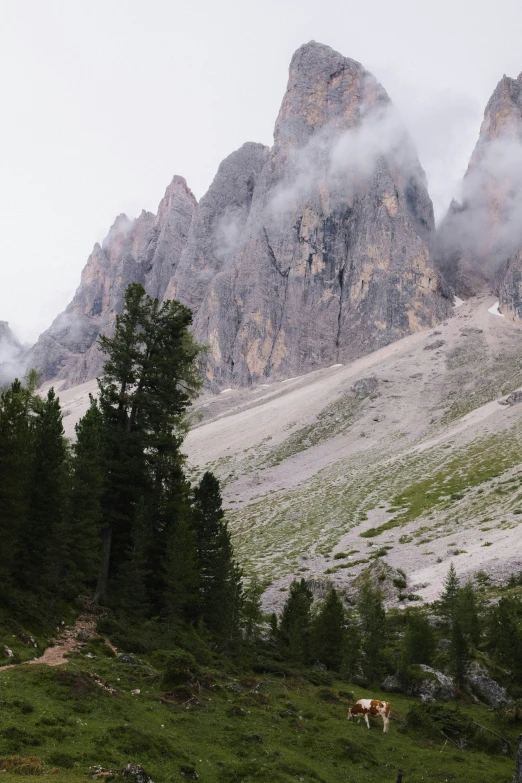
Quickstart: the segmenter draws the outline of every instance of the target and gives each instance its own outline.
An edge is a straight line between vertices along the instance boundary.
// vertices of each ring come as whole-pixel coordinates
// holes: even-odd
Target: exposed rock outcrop
[[[248,142],[222,162],[209,191],[198,206],[182,178],[173,179],[156,217],[146,212],[134,222],[121,217],[102,246],[96,245],[73,302],[40,339],[30,358],[46,378],[61,377],[74,384],[94,376],[102,366],[94,342],[100,330],[110,331],[122,303],[125,286],[132,280],[143,282],[148,292],[159,299],[176,297],[193,309],[195,338],[208,346],[207,381],[216,391],[226,385],[248,385],[269,378],[286,378],[337,362],[346,362],[445,318],[451,306],[430,256],[429,244],[433,229],[433,212],[424,175],[411,142],[396,115],[384,89],[361,64],[313,41],[298,49],[292,58],[288,86],[276,124],[273,149]]]
[[[487,105],[477,144],[471,158],[463,183],[461,204],[453,201],[438,233],[436,258],[438,266],[459,295],[465,298],[485,290],[501,288],[502,293],[500,299],[502,314],[506,310],[513,317],[519,317],[520,305],[519,279],[522,260],[520,249],[522,245],[522,74],[516,79],[505,76],[500,80]],[[504,282],[505,266],[510,259],[508,278]]]
[[[94,377],[101,371],[103,361],[95,342],[100,332],[110,333],[114,325],[116,314],[122,313],[125,288],[130,282],[142,282],[152,296],[162,296],[179,259],[186,240],[197,202],[183,178],[176,176],[169,186],[158,210],[158,215],[143,211],[134,221],[122,214],[116,220],[102,244],[96,244],[83,270],[80,284],[71,303],[55,320],[30,351],[27,358],[28,365],[36,367],[45,381],[53,378],[66,379],[72,386]]]
[[[215,388],[232,383],[246,385],[263,379],[293,376],[336,362],[345,362],[435,322],[449,313],[449,302],[442,296],[426,240],[433,227],[433,214],[423,172],[407,135],[399,124],[385,90],[360,64],[312,41],[299,49],[292,58],[288,86],[276,124],[274,146],[254,188],[251,208],[240,245],[229,264],[213,279],[195,320],[197,338],[209,345],[208,378]]]
[[[420,664],[418,667],[424,675],[418,682],[411,684],[407,691],[408,695],[417,695],[424,703],[432,703],[436,701],[448,701],[454,699],[456,695],[455,684],[453,678],[425,664]]]
[[[499,302],[499,311],[506,317],[514,321],[518,321],[522,320],[522,246],[519,251],[511,257],[499,276],[499,284],[498,288]]]
[[[216,275],[227,269],[244,238],[245,227],[249,216],[255,185],[269,155],[269,147],[256,143],[247,143],[231,154],[220,164],[218,171],[207,193],[201,200],[196,211],[189,236],[178,266],[170,280],[166,293],[166,298],[178,298],[195,312],[199,310]]]
[[[468,686],[484,701],[494,707],[500,707],[509,703],[510,699],[504,687],[488,676],[487,670],[477,662],[475,661],[470,664],[468,669],[466,678]]]

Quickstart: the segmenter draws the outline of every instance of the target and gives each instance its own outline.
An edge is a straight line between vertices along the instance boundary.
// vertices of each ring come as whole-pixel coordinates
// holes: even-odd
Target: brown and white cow
[[[383,720],[383,733],[388,732],[389,725],[390,703],[384,701],[368,699],[359,699],[348,711],[348,721],[353,717],[364,717],[368,729],[370,728],[369,721],[369,716],[382,716]]]

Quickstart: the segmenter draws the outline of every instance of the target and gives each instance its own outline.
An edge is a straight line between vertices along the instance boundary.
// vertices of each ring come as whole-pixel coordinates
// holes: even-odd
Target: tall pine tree
[[[104,521],[102,555],[96,591],[97,600],[105,600],[110,577],[114,577],[127,558],[132,546],[132,528],[138,505],[143,497],[150,510],[151,519],[155,514],[154,506],[160,503],[164,480],[171,470],[172,462],[179,458],[179,447],[186,429],[184,415],[200,384],[197,359],[200,348],[193,340],[188,329],[192,320],[191,312],[177,301],[167,301],[161,304],[147,296],[141,284],[131,284],[126,290],[124,314],[117,316],[114,336],[99,338],[100,347],[107,355],[103,378],[99,381],[101,410],[105,421],[107,444],[107,462],[105,492],[103,503]]]
[[[368,577],[362,584],[357,604],[357,608],[360,618],[360,624],[362,643],[362,667],[364,675],[370,684],[374,684],[379,681],[383,668],[383,658],[382,651],[386,642],[386,616],[380,590],[373,587]]]
[[[336,590],[332,588],[313,620],[311,638],[311,651],[314,658],[336,672],[340,670],[343,658],[345,635],[345,622],[346,618],[343,604]]]
[[[200,572],[200,615],[207,628],[217,635],[224,642],[231,642],[239,631],[242,600],[241,572],[234,560],[231,539],[224,516],[219,482],[212,473],[206,472],[194,492],[193,522],[196,539],[197,553]]]
[[[59,581],[61,568],[64,561],[66,544],[59,532],[64,521],[66,489],[65,485],[66,447],[62,422],[62,414],[59,401],[52,387],[31,421],[33,457],[29,502],[28,519],[21,532],[18,557],[18,578],[21,586],[36,591],[44,587],[51,591]]]
[[[93,590],[100,563],[101,532],[103,521],[103,508],[102,504],[104,492],[106,451],[105,434],[101,411],[96,400],[91,397],[89,409],[75,427],[76,433],[76,441],[73,446],[73,460],[70,491],[68,535],[70,555],[70,565],[67,579],[72,596],[84,590]]]
[[[28,525],[29,493],[33,454],[29,414],[29,395],[17,379],[10,388],[4,390],[0,396],[0,539],[2,543],[2,554],[0,558],[0,595],[4,603],[8,598],[13,582],[17,554],[22,536]]]
[[[312,618],[311,611],[313,599],[312,593],[305,580],[295,580],[291,583],[289,595],[282,612],[279,625],[279,636],[283,652],[294,661],[305,664],[310,662],[310,642]]]

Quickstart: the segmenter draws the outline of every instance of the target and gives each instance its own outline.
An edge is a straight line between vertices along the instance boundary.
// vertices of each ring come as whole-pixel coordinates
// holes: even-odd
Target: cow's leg
[[[370,727],[368,713],[365,713],[364,716],[365,721],[368,729],[370,729]]]
[[[389,719],[387,716],[383,715],[383,733],[387,733],[389,729]]]

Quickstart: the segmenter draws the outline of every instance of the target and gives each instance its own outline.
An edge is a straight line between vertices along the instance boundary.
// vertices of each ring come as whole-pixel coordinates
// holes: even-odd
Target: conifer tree
[[[311,635],[311,648],[312,656],[319,662],[336,671],[340,670],[343,659],[345,630],[345,611],[341,600],[336,590],[332,588],[313,620]]]
[[[33,455],[31,443],[32,439],[29,417],[29,396],[17,379],[11,386],[3,391],[0,396],[0,537],[2,553],[0,559],[0,595],[5,601],[12,585],[17,551],[22,532],[26,530],[29,505],[29,496],[30,478]]]
[[[63,538],[55,534],[63,523],[65,511],[65,481],[66,448],[59,400],[52,387],[31,422],[33,459],[27,523],[23,526],[19,543],[18,570],[18,577],[22,587],[36,589],[40,588],[45,581],[50,589],[59,579],[58,571],[65,555]]]
[[[106,485],[103,506],[105,520],[101,561],[95,598],[104,600],[109,579],[126,559],[131,547],[132,525],[140,499],[144,497],[149,506],[158,505],[162,494],[162,485],[171,468],[172,459],[178,458],[180,444],[186,429],[184,415],[200,384],[197,358],[200,348],[194,342],[188,330],[192,319],[191,311],[176,301],[167,301],[161,304],[147,296],[141,284],[132,284],[126,289],[124,314],[117,316],[114,336],[99,338],[100,347],[107,355],[103,378],[99,381],[101,409],[106,429],[107,445]],[[151,518],[156,512],[151,508]]]
[[[415,609],[407,609],[405,618],[406,622],[406,627],[399,666],[399,670],[401,675],[404,680],[408,680],[408,667],[413,664],[423,664],[430,665],[435,651],[435,639],[433,630],[423,613]]]
[[[161,603],[161,612],[171,626],[175,626],[183,621],[192,623],[197,621],[200,605],[199,589],[200,585],[200,576],[196,535],[192,524],[191,491],[190,483],[185,478],[180,461],[172,469],[165,485],[163,511],[159,518],[159,529],[155,531],[154,544],[151,554],[155,561],[163,562],[161,581],[157,583],[156,591]]]
[[[459,686],[463,685],[470,656],[469,651],[469,646],[461,624],[458,618],[455,618],[452,625],[451,632],[451,646],[450,650],[452,671],[456,682]]]
[[[518,599],[511,597],[502,597],[497,605],[490,610],[489,617],[489,645],[499,662],[510,670],[514,679],[517,684],[522,684],[522,657],[520,653],[522,646],[522,602]]]
[[[206,472],[194,492],[193,524],[195,533],[200,576],[200,615],[207,628],[224,640],[231,640],[238,633],[242,603],[241,573],[234,560],[232,543],[223,512],[219,482],[212,473]]]
[[[341,672],[344,678],[351,681],[359,674],[361,667],[362,638],[358,619],[351,613],[347,618],[347,630],[344,637],[344,642],[342,652]]]
[[[164,560],[164,589],[163,596],[164,602],[163,615],[171,627],[176,626],[181,622],[195,622],[198,616],[199,606],[199,576],[195,536],[188,519],[184,516],[180,516],[172,525],[167,539]]]
[[[263,615],[261,603],[261,597],[263,593],[263,588],[257,579],[253,579],[251,583],[244,591],[244,598],[242,610],[242,627],[245,640],[250,644],[254,644],[258,638],[263,619]]]
[[[279,624],[279,633],[282,649],[291,659],[301,663],[310,663],[310,638],[312,617],[311,610],[313,599],[312,593],[305,580],[293,580],[290,586],[289,595],[282,612]]]
[[[143,497],[138,504],[132,527],[131,544],[126,558],[119,571],[115,590],[115,603],[126,618],[134,622],[143,620],[148,616],[150,608],[149,592],[147,587],[148,569],[148,551],[150,543],[150,523],[148,517],[148,511]]]
[[[101,540],[101,532],[103,521],[103,500],[105,476],[105,435],[102,415],[96,400],[91,397],[89,409],[75,427],[76,433],[76,441],[73,446],[74,459],[72,467],[68,533],[70,557],[69,574],[68,578],[73,596],[86,589],[92,588],[99,568]]]
[[[362,585],[357,605],[359,615],[362,641],[362,668],[365,677],[371,685],[378,681],[382,673],[383,663],[382,649],[384,648],[386,640],[386,616],[380,590],[373,588],[368,577]]]
[[[443,584],[444,588],[440,600],[440,611],[442,615],[449,624],[451,624],[453,620],[460,588],[460,581],[458,577],[453,563],[451,563]]]
[[[454,617],[459,623],[463,633],[470,645],[477,647],[480,641],[481,633],[481,622],[477,602],[477,594],[472,582],[468,581],[459,591],[457,597],[454,610]]]

